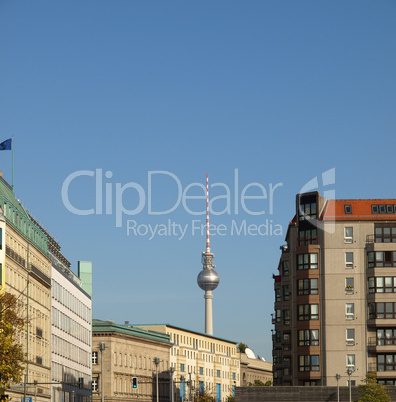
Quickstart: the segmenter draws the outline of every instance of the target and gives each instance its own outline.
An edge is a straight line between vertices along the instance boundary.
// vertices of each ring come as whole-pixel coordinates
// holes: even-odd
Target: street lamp
[[[337,373],[335,377],[336,377],[337,383],[337,402],[339,402],[339,381],[340,377],[341,377],[339,373]]]
[[[353,371],[351,367],[348,367],[347,369],[347,373],[349,377],[349,402],[352,402],[351,393],[351,375]]]
[[[104,386],[103,369],[103,353],[106,347],[105,344],[105,342],[100,342],[99,345],[99,349],[101,353],[101,401],[104,402]]]
[[[156,357],[154,358],[154,362],[156,366],[156,398],[157,402],[159,402],[159,395],[158,378],[158,366],[160,362],[160,358]]]
[[[169,371],[171,379],[171,402],[174,402],[174,392],[173,379],[173,375],[175,370],[174,367],[170,367]]]

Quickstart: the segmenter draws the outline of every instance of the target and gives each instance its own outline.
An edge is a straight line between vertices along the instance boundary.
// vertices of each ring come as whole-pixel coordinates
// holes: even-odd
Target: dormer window
[[[351,205],[345,205],[344,208],[345,214],[352,214],[352,210]]]

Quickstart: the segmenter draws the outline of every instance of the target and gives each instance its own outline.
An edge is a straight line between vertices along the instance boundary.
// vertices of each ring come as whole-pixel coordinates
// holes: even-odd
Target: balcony
[[[396,339],[392,338],[387,338],[389,339],[383,338],[379,339],[375,337],[370,337],[368,340],[367,346],[367,350],[372,353],[396,353]]]
[[[365,243],[367,252],[368,251],[378,251],[395,250],[396,242],[396,237],[390,235],[390,236],[377,235],[373,234],[368,234],[370,235],[366,235],[366,241]]]

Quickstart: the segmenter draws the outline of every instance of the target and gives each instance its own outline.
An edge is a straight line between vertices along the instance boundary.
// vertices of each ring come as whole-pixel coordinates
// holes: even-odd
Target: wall
[[[258,402],[267,401],[276,402],[278,401],[323,402],[337,401],[337,387],[300,387],[296,386],[290,387],[237,387],[236,389],[235,396],[236,402]],[[340,393],[340,401],[349,401],[349,387],[339,387]],[[396,386],[388,386],[389,393],[392,397],[392,401],[396,401]],[[352,401],[358,399],[360,395],[358,387],[352,387]]]

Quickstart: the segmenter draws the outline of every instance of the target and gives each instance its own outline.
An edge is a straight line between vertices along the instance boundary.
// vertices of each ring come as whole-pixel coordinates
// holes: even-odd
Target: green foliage
[[[244,353],[245,353],[246,348],[247,348],[249,347],[245,344],[241,342],[237,345],[237,347],[239,351],[239,352]]]
[[[254,383],[249,383],[248,386],[272,386],[272,382],[269,380],[265,383],[264,383],[260,380],[254,380]]]
[[[377,377],[376,372],[370,372],[366,374],[366,378],[363,380],[364,384],[359,385],[359,392],[362,394],[358,400],[360,402],[390,402],[391,398],[385,386],[377,383]]]
[[[209,390],[205,388],[206,389],[202,392],[198,392],[196,397],[195,400],[197,402],[214,402],[217,400]]]
[[[22,318],[20,305],[17,298],[13,295],[7,292],[1,292],[0,295],[0,388],[6,388],[11,381],[17,383],[21,381],[24,367],[22,366],[25,359],[23,348],[18,339],[20,333],[24,328],[26,324],[26,320]]]

